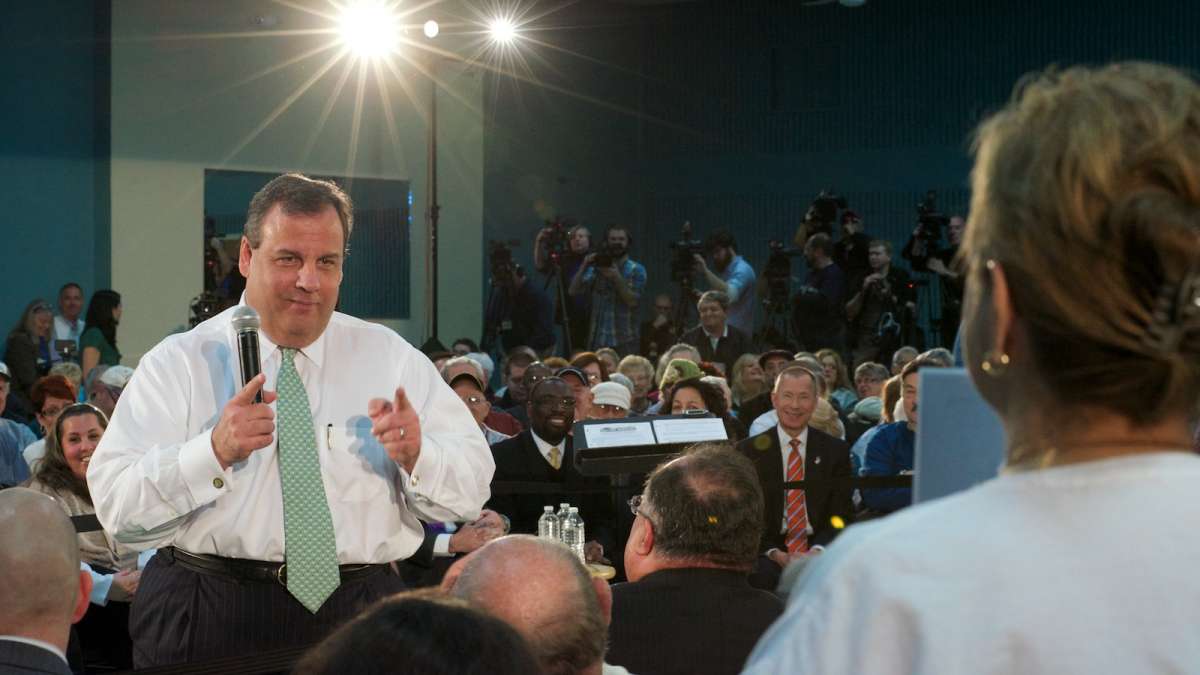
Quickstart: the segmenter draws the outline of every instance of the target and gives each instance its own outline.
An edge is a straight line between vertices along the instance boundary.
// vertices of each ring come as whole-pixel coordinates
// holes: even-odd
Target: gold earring
[[[981,365],[981,369],[990,376],[995,377],[999,377],[1003,375],[1007,369],[1011,360],[1008,354],[1002,352],[997,354],[989,349],[984,355]]]

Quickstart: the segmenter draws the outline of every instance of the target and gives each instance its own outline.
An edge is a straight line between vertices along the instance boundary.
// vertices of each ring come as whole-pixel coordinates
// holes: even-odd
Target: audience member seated
[[[590,408],[589,419],[597,420],[614,419],[622,419],[628,416],[631,403],[631,394],[628,388],[616,382],[609,381],[597,384],[592,387],[592,404]]]
[[[493,541],[455,564],[442,584],[447,592],[508,623],[522,635],[530,646],[545,675],[630,675],[625,668],[604,663],[607,631],[612,605],[611,589],[604,580],[592,577],[570,550],[560,542],[528,536],[513,535]]]
[[[85,328],[85,322],[83,316],[83,294],[81,286],[73,281],[61,286],[58,296],[59,313],[54,318],[53,336],[55,340],[68,340],[75,343],[75,358],[79,358],[78,353],[78,348],[79,339]]]
[[[699,364],[690,360],[681,358],[672,360],[665,368],[660,369],[663,374],[658,384],[659,390],[659,401],[646,410],[646,414],[650,415],[661,414],[670,414],[670,405],[665,403],[665,399],[669,394],[672,387],[678,382],[685,379],[697,379],[704,376]]]
[[[965,362],[979,394],[1001,417],[1007,444],[1004,470],[989,482],[855,528],[810,567],[783,617],[765,635],[748,662],[749,675],[785,673],[1142,673],[1193,672],[1200,663],[1200,590],[1193,561],[1200,559],[1194,524],[1200,520],[1200,460],[1189,449],[1200,381],[1200,271],[1197,266],[1197,210],[1200,206],[1200,87],[1189,74],[1150,63],[1123,63],[1097,68],[1053,68],[1045,74],[1022,77],[1011,102],[974,133],[971,220],[962,251],[968,281],[962,332]]]
[[[554,371],[571,366],[568,360],[559,356],[552,356],[543,359],[543,363]]]
[[[803,556],[811,547],[827,545],[852,518],[851,487],[818,482],[803,489],[783,489],[784,482],[845,478],[852,476],[848,448],[844,442],[811,427],[810,420],[819,398],[818,376],[806,367],[795,365],[783,369],[776,378],[772,399],[780,420],[775,427],[739,443],[736,448],[754,463],[763,489],[764,509],[764,526],[761,537],[761,549],[766,555],[766,560],[760,558],[757,571],[752,580],[756,587],[772,589],[777,585],[780,570],[795,556]]]
[[[18,412],[28,418],[32,416],[33,411],[30,399],[32,386],[39,378],[48,374],[50,367],[61,360],[61,356],[53,349],[52,340],[53,313],[50,305],[40,298],[29,302],[17,323],[8,334],[5,355],[12,379],[10,395],[14,400],[10,402],[14,412]]]
[[[470,411],[489,445],[494,444],[512,437],[488,427],[485,421],[491,411],[492,406],[485,396],[483,386],[479,379],[472,372],[460,372],[448,383]]]
[[[858,399],[854,385],[850,382],[845,364],[841,356],[837,351],[830,349],[821,349],[815,355],[823,367],[823,373],[829,392],[828,398],[839,413],[849,414]]]
[[[936,360],[924,356],[920,356],[905,365],[900,377],[902,388],[901,399],[905,420],[882,426],[867,445],[861,471],[862,476],[882,476],[911,475],[913,468],[915,445],[915,433],[918,422],[918,405],[919,371],[924,368],[941,367]],[[874,488],[861,490],[864,504],[870,510],[877,513],[890,513],[909,505],[911,501],[911,488]]]
[[[0,568],[5,576],[0,591],[0,672],[15,674],[43,674],[68,675],[73,671],[68,665],[66,654],[71,625],[79,621],[88,609],[88,599],[91,592],[91,578],[81,567],[75,528],[54,501],[32,490],[14,488],[0,491]]]
[[[593,395],[591,389],[590,378],[582,371],[572,366],[568,366],[560,369],[556,372],[556,376],[566,381],[571,387],[575,402],[574,419],[582,421],[589,419]],[[570,435],[574,430],[568,429]]]
[[[126,366],[119,365],[105,368],[88,392],[88,401],[99,408],[110,418],[122,393],[132,377],[134,370]],[[98,366],[94,371],[99,369],[103,366]]]
[[[77,626],[87,663],[125,669],[132,668],[132,647],[128,628],[130,604],[139,585],[138,552],[117,542],[103,530],[79,533],[78,542],[81,558],[95,573],[91,607]],[[95,511],[86,479],[88,463],[109,421],[98,409],[86,402],[68,406],[58,414],[47,437],[46,454],[27,486],[52,497],[68,516],[93,515]]]
[[[471,374],[478,382],[483,383],[486,395],[486,374],[482,365],[477,361],[466,356],[455,356],[444,362],[440,370],[442,377],[448,384],[463,372]],[[516,418],[505,412],[491,408],[485,419],[485,423],[489,428],[511,437],[521,432],[523,426]]]
[[[398,561],[397,568],[406,585],[413,589],[438,585],[454,560],[479,548],[485,543],[508,533],[509,523],[505,517],[489,509],[483,509],[478,519],[470,522],[422,522],[424,538],[418,550],[405,560]]]
[[[503,367],[503,387],[496,392],[498,397],[494,404],[506,411],[510,408],[525,405],[527,391],[522,380],[525,369],[532,363],[538,360],[536,353],[530,348],[526,346],[519,346],[509,351],[505,357]]]
[[[747,353],[740,356],[734,363],[730,377],[731,390],[733,405],[732,409],[741,420],[742,418],[741,410],[744,403],[758,396],[766,391],[765,377],[762,369],[758,362],[758,354]]]
[[[82,393],[82,369],[77,363],[70,361],[61,361],[49,369],[48,375],[58,375],[67,379],[71,384],[73,389],[77,392]],[[76,402],[82,402],[82,398],[80,400]]]
[[[712,362],[718,364],[723,375],[731,372],[734,363],[741,354],[753,351],[750,336],[728,323],[729,296],[720,291],[707,291],[701,295],[697,303],[700,324],[683,334],[680,341],[697,347],[702,361]]]
[[[30,473],[28,465],[23,456],[23,450],[38,439],[29,427],[13,420],[0,417],[0,487],[16,485],[28,479]],[[9,394],[9,390],[11,379],[8,368],[4,362],[0,362],[0,414],[4,413]]]
[[[86,327],[80,338],[81,365],[85,380],[92,368],[100,364],[111,366],[119,365],[122,357],[117,345],[117,329],[122,313],[121,297],[115,290],[97,290],[90,300],[86,316]]]
[[[867,362],[859,365],[855,370],[855,388],[859,399],[871,397],[882,397],[882,389],[884,384],[891,375],[886,367],[881,364],[873,362]]]
[[[678,342],[678,332],[675,325],[673,303],[671,296],[667,294],[660,294],[655,297],[654,306],[654,318],[642,323],[640,327],[640,355],[652,361],[662,356],[668,348]]]
[[[633,384],[633,391],[630,411],[636,415],[644,414],[653,402],[651,396],[657,394],[656,382],[654,380],[655,368],[648,358],[638,355],[628,355],[621,360],[618,366],[618,372],[628,377]]]
[[[524,429],[529,427],[528,406],[529,393],[537,383],[554,375],[554,370],[544,362],[536,361],[527,366],[521,376],[521,388],[524,392],[524,402],[505,411],[519,421]]]
[[[510,518],[512,533],[537,533],[537,519],[543,514],[543,506],[567,502],[579,506],[590,540],[586,545],[589,562],[603,559],[603,550],[612,548],[614,544],[615,519],[610,497],[607,493],[576,495],[573,490],[609,486],[607,478],[585,477],[575,468],[572,438],[567,434],[573,425],[576,400],[568,383],[560,377],[551,377],[537,383],[532,389],[528,409],[531,427],[516,436],[492,446],[496,467],[493,482],[514,481],[548,483],[560,488],[561,492],[542,494],[515,493],[503,494],[494,490],[487,507]]]
[[[42,429],[43,436],[47,435],[54,427],[55,420],[61,411],[76,402],[76,391],[66,378],[56,375],[49,375],[38,380],[32,388],[31,397],[37,421]],[[37,466],[46,453],[47,439],[44,437],[27,446],[23,451],[23,456],[32,473],[36,472]]]
[[[571,361],[571,366],[583,372],[587,378],[587,386],[591,387],[602,382],[608,381],[609,371],[607,367],[594,352],[583,352],[576,355]]]
[[[670,347],[662,354],[657,362],[654,379],[654,383],[658,386],[661,394],[661,383],[665,374],[666,369],[671,362],[678,359],[682,359],[690,361],[698,365],[702,360],[698,351],[695,347],[689,344],[679,343]]]
[[[829,402],[830,392],[824,376],[825,369],[815,357],[806,353],[800,353],[790,365],[798,365],[806,368],[813,374],[817,381],[819,397],[809,422],[810,426],[841,440],[845,440],[845,428],[834,406]],[[778,411],[771,409],[761,415],[750,424],[749,435],[754,436],[762,433],[778,424]]]
[[[661,465],[648,478],[643,493],[629,501],[635,520],[624,554],[625,568],[629,581],[612,587],[613,605],[607,660],[640,675],[714,675],[738,673],[758,638],[783,611],[783,603],[771,593],[751,588],[747,577],[755,565],[763,524],[763,496],[753,464],[727,444],[707,443],[691,447],[683,456]]]
[[[474,340],[465,337],[461,337],[453,341],[451,347],[451,351],[458,356],[466,356],[471,353],[475,353],[480,352],[480,348]]]
[[[772,349],[758,355],[758,363],[764,375],[764,386],[762,392],[758,396],[742,402],[739,417],[748,424],[752,424],[758,417],[772,409],[772,395],[775,379],[780,371],[794,359],[791,351],[782,349]]]
[[[919,352],[916,348],[909,346],[903,346],[896,350],[892,357],[891,366],[891,373],[893,376],[900,375],[903,369],[906,364],[919,356]]]
[[[877,397],[868,397],[858,401],[851,413],[847,416],[846,429],[846,441],[853,447],[854,443],[865,433],[872,428],[880,424],[882,420],[882,400]]]
[[[703,410],[722,420],[729,440],[738,441],[744,434],[744,429],[735,418],[729,415],[721,390],[697,377],[691,377],[679,381],[669,387],[663,400],[661,414],[666,415],[678,415],[694,410]]]
[[[618,371],[619,362],[621,357],[616,350],[610,347],[604,347],[596,350],[596,356],[604,366],[605,370],[610,376]]]
[[[515,629],[500,619],[470,607],[462,600],[446,597],[439,591],[425,590],[401,593],[382,600],[340,628],[304,655],[291,672],[295,675],[462,675],[525,675],[539,672],[540,668],[529,646]]]

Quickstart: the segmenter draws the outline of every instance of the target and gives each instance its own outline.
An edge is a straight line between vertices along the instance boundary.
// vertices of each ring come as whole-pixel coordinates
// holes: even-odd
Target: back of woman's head
[[[887,380],[883,386],[882,395],[882,411],[884,423],[892,423],[896,421],[893,412],[896,402],[900,399],[902,388],[902,379],[900,375],[896,375]]]
[[[1010,105],[981,125],[977,135],[971,218],[963,249],[974,283],[990,284],[987,262],[996,261],[1005,275],[1015,316],[1028,339],[1032,371],[1053,401],[1106,409],[1139,424],[1150,424],[1172,415],[1194,412],[1200,390],[1200,87],[1189,77],[1169,67],[1130,62],[1096,69],[1075,68],[1042,74],[1020,85]],[[993,345],[967,343],[972,362]]]
[[[296,675],[339,675],[343,673],[413,675],[522,675],[542,672],[530,649],[515,629],[502,621],[470,607],[463,601],[442,596],[434,589],[399,594],[382,600],[328,637],[305,655],[292,672]]]
[[[91,298],[87,310],[84,324],[88,328],[97,327],[112,346],[116,347],[116,329],[117,321],[113,315],[113,311],[121,305],[121,296],[116,291],[104,289],[95,292]]]

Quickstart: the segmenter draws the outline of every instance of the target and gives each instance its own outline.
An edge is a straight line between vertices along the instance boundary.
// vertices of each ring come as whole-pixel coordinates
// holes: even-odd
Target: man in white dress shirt
[[[74,342],[76,351],[78,351],[78,341],[86,325],[82,313],[84,300],[81,286],[74,282],[68,282],[61,287],[58,296],[59,313],[53,318],[53,331],[55,340],[70,340]]]
[[[184,334],[169,337],[143,357],[90,464],[88,477],[99,520],[117,539],[140,548],[160,548],[146,568],[131,617],[136,667],[205,660],[315,643],[374,600],[404,588],[391,563],[410,557],[424,536],[418,516],[433,521],[472,521],[487,498],[495,463],[468,410],[422,354],[389,329],[334,312],[352,223],[350,199],[335,185],[291,173],[272,180],[251,201],[238,263],[247,283],[243,302],[259,312],[262,373],[242,387],[230,309]]]

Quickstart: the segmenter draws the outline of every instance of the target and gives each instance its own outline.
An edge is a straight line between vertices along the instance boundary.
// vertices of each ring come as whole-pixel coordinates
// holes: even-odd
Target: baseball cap
[[[619,383],[610,381],[598,383],[592,387],[594,405],[613,405],[628,410],[631,405],[631,395],[629,389]]]
[[[100,382],[111,387],[122,389],[127,385],[134,372],[132,368],[125,366],[117,365],[107,369],[100,375]]]
[[[449,381],[449,385],[452,389],[456,383],[466,380],[473,384],[481,392],[485,391],[482,383],[474,373],[468,372],[461,372]]]
[[[0,361],[0,376],[7,380],[11,381],[11,374],[9,369],[7,365],[2,361]]]
[[[686,359],[672,359],[664,371],[663,376],[660,382],[660,389],[664,389],[668,386],[672,385],[682,380],[701,377],[704,373],[696,363]]]
[[[588,385],[589,379],[585,373],[578,368],[571,366],[566,366],[556,371],[555,376],[562,378],[566,375],[573,375],[579,379],[582,384]]]
[[[759,367],[765,368],[765,363],[769,358],[776,357],[781,357],[786,359],[789,361],[793,360],[793,352],[785,349],[771,349],[759,355],[758,360]]]

